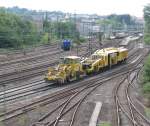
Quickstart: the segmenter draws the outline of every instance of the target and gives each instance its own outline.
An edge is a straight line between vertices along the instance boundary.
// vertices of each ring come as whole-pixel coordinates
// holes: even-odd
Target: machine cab
[[[77,56],[68,56],[66,57],[60,58],[60,64],[68,65],[75,64],[79,64],[81,60],[81,58]]]

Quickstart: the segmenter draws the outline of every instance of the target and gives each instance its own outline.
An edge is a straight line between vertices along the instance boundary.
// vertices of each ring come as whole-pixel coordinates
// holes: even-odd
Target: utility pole
[[[92,24],[92,22],[89,17],[88,25],[89,23],[88,29],[89,27],[89,48],[88,46],[89,50],[89,51],[90,56],[92,52],[92,44],[91,46],[92,38],[92,27],[93,29]]]
[[[76,18],[76,11],[74,14],[74,40],[76,43],[76,54],[78,57],[79,51],[78,47],[78,43],[77,32],[76,34],[77,31],[77,27],[76,29],[77,24],[75,23],[77,23]]]
[[[89,33],[88,33],[89,45],[88,44],[89,48],[88,46],[89,53],[91,56],[91,48],[90,37],[91,39],[90,34],[91,36],[90,31],[90,21],[88,24]]]
[[[59,37],[59,24],[58,23],[59,19],[57,14],[57,24],[56,22],[57,27],[55,28],[58,28],[54,31],[56,31],[55,34],[57,37]],[[59,48],[59,42],[60,44],[59,40],[60,39],[58,39],[57,46],[58,50]]]
[[[93,23],[91,19],[91,53],[92,55],[93,48],[92,47],[94,36],[93,27]]]
[[[61,50],[62,38],[62,34],[61,29],[62,31],[61,26],[60,21],[61,23],[59,16],[57,14],[57,21],[56,26],[57,24],[56,29],[57,27],[56,32],[56,34],[58,38],[57,44],[57,48],[60,52],[59,51],[58,59],[60,59],[63,55]]]

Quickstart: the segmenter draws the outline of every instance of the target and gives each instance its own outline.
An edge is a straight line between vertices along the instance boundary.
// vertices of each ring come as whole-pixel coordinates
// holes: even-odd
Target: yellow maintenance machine
[[[50,68],[48,69],[48,73],[46,74],[45,79],[47,81],[54,81],[58,83],[59,84],[63,84],[70,81],[74,79],[78,80],[79,79],[81,75],[87,75],[92,73],[96,73],[106,68],[111,68],[111,66],[116,65],[125,61],[127,61],[126,60],[128,56],[128,49],[121,47],[117,48],[111,47],[110,48],[106,48],[95,51],[91,56],[81,61],[81,58],[77,56],[67,56],[63,58],[61,58],[61,63],[55,68]]]
[[[105,68],[110,68],[112,66],[120,63],[126,61],[126,60],[128,56],[128,51],[127,49],[122,47],[118,48],[110,47],[111,48],[106,48],[95,51],[91,56],[83,61],[82,62],[83,68],[86,72],[88,74],[98,72],[104,69]]]
[[[59,84],[63,84],[72,80],[73,79],[79,80],[77,79],[79,79],[81,74],[84,74],[84,72],[82,68],[81,61],[80,57],[76,56],[67,56],[62,58],[61,57],[61,61],[59,65],[55,68],[49,68],[48,71],[47,75],[45,76],[45,80],[47,81],[51,81],[55,82]]]

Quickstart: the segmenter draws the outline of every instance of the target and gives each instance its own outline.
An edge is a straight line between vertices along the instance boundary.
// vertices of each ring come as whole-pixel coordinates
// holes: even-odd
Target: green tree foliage
[[[51,21],[48,17],[50,13],[54,14],[57,13],[58,15],[61,14],[62,16],[61,12],[42,12],[31,11],[23,8],[23,9],[17,8],[19,7],[15,7],[13,8],[0,8],[0,48],[23,48],[27,45],[38,44],[44,44],[48,43],[52,41],[55,41],[59,39],[71,39],[76,43],[85,41],[83,40],[85,39],[80,38],[80,35],[76,28],[75,22],[73,20],[63,21],[58,19],[58,21]],[[35,14],[44,15],[42,16],[46,18],[43,21],[43,26],[39,27],[40,23],[39,25],[32,17],[32,13],[33,15]],[[43,27],[43,29],[40,28]]]
[[[110,25],[114,28],[121,27],[123,25],[114,18],[110,19],[106,19],[98,21],[97,23],[104,27],[108,27],[106,26]]]
[[[74,39],[72,40],[76,41],[80,40],[80,35],[76,28],[75,29],[75,25],[74,22],[70,21],[62,22],[53,22],[45,20],[43,22],[43,31],[47,32],[48,34],[49,32],[49,37],[52,38],[57,37],[59,39]],[[82,39],[81,41],[83,41]]]
[[[146,97],[148,98],[150,104],[150,55],[145,62],[144,64],[144,68],[143,81],[143,91]],[[150,44],[150,4],[148,4],[148,5],[144,7],[144,15],[145,23],[144,40],[146,44]]]
[[[146,44],[150,44],[150,4],[148,4],[148,5],[144,7],[144,13],[145,27],[145,31],[144,40]]]
[[[77,30],[75,26],[75,23],[72,21],[71,20],[67,21],[58,21],[58,20],[55,22],[50,21],[52,20],[48,20],[48,12],[45,13],[45,18],[43,22],[43,26],[44,36],[46,32],[47,34],[48,32],[48,36],[46,37],[48,37],[47,41],[49,41],[53,38],[57,37],[59,39],[73,39],[74,41],[78,41],[79,39],[79,32]]]
[[[150,94],[150,55],[145,62],[144,67],[143,81],[143,92],[146,94]],[[150,100],[150,95],[148,95],[148,96]]]
[[[144,82],[150,82],[150,55],[145,62],[144,67]]]
[[[71,38],[78,37],[78,32],[76,30],[74,23],[70,21],[66,22],[61,22],[55,23],[55,24],[57,28],[57,37],[60,38],[64,39],[67,38]]]
[[[128,25],[134,25],[135,23],[131,16],[127,14],[123,15],[119,15],[113,14],[111,15],[110,15],[103,20],[98,21],[97,23],[103,25],[101,26],[106,26],[111,25],[113,29],[114,28],[121,27],[125,25],[125,24]]]
[[[126,14],[122,15],[117,15],[113,14],[109,16],[108,15],[108,19],[113,20],[111,21],[115,21],[121,24],[134,25],[134,22],[130,15]]]
[[[23,45],[32,44],[37,41],[37,31],[35,25],[30,21],[26,20],[22,20],[19,16],[12,14],[9,13],[4,10],[6,9],[1,8],[0,11],[0,48],[4,48],[8,47],[19,48],[23,46]]]
[[[150,93],[150,82],[146,83],[145,83],[143,87],[144,94],[145,93]]]
[[[48,44],[49,40],[49,35],[46,31],[46,34],[45,32],[41,38],[41,43]]]

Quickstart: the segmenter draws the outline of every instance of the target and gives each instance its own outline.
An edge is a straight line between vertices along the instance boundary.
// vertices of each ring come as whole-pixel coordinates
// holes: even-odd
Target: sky
[[[96,14],[100,15],[119,14],[129,14],[134,16],[141,17],[143,16],[143,10],[144,6],[148,3],[150,3],[150,0],[0,0],[0,6],[6,7],[10,7],[17,6],[22,8],[26,8],[34,10],[41,10],[56,11],[60,11],[72,13],[83,14]]]

